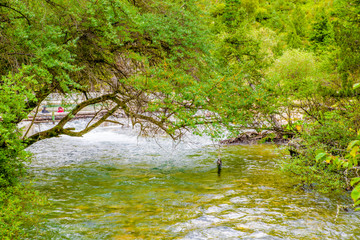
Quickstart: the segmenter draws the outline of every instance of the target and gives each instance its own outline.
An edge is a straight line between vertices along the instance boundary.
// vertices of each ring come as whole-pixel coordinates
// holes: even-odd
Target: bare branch
[[[33,118],[31,123],[26,132],[24,135],[23,140],[24,140],[29,132],[35,121],[36,117],[38,113],[39,107],[41,106],[37,106],[36,111]]]

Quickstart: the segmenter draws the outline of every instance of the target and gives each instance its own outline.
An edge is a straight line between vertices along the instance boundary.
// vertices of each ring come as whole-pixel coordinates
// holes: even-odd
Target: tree
[[[201,12],[194,2],[170,1],[156,1],[80,0],[4,1],[0,3],[1,28],[0,58],[2,79],[0,93],[3,98],[0,116],[4,119],[0,124],[4,130],[1,134],[2,150],[8,152],[12,145],[7,143],[15,140],[21,149],[40,140],[61,135],[81,136],[95,128],[114,114],[123,113],[132,120],[133,125],[138,125],[143,133],[155,133],[160,131],[168,134],[174,139],[180,138],[184,132],[200,124],[219,122],[219,117],[206,117],[197,111],[207,109],[216,110],[222,101],[218,92],[223,87],[219,85],[220,79],[209,53],[209,34],[204,27],[203,20],[199,17]],[[51,129],[36,134],[20,141],[19,133],[15,133],[16,124],[26,118],[31,111],[37,111],[43,100],[53,92],[66,95],[77,93],[83,94],[86,100],[77,104],[62,120]],[[78,132],[66,128],[65,124],[71,120],[82,108],[93,104],[101,104],[109,111]],[[5,185],[12,183],[8,181],[7,166],[15,156],[6,155],[7,160],[3,160],[0,170]]]
[[[341,75],[342,83],[342,88],[340,93],[344,96],[353,96],[354,93],[352,87],[359,75],[359,71],[360,67],[359,63],[360,59],[360,45],[359,41],[360,35],[360,29],[359,31],[360,21],[359,17],[360,9],[360,2],[356,0],[350,1],[340,1],[341,5],[340,5],[338,10],[339,20],[335,22],[335,41],[339,48],[338,61],[338,70]]]

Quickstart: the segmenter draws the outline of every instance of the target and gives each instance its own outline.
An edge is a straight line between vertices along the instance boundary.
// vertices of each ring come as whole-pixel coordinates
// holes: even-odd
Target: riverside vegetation
[[[360,81],[360,0],[299,0],[295,1],[237,0],[204,1],[160,0],[0,0],[0,117],[0,236],[4,239],[25,238],[22,224],[37,220],[32,216],[26,216],[26,210],[42,204],[43,200],[20,182],[27,175],[23,164],[30,158],[24,148],[40,140],[61,135],[80,136],[92,130],[118,112],[122,112],[145,134],[166,133],[176,141],[187,131],[217,136],[224,127],[236,137],[243,129],[272,130],[285,137],[295,136],[299,142],[297,156],[286,160],[281,166],[287,174],[294,174],[300,182],[317,190],[330,192],[350,190],[356,207],[360,202],[359,154],[360,146]],[[29,137],[22,137],[16,125],[33,112],[37,112],[42,103],[51,93],[72,94],[83,94],[86,98],[69,111],[68,115],[52,128]],[[108,112],[79,132],[64,127],[84,107],[100,103]],[[91,96],[95,92],[104,94]]]

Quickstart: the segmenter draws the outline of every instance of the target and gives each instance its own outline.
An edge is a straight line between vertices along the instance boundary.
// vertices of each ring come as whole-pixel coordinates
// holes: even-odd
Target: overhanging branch
[[[24,140],[24,143],[28,146],[29,146],[38,141],[49,138],[56,137],[62,134],[66,134],[66,133],[70,134],[72,133],[68,130],[63,128],[68,122],[72,120],[75,115],[80,111],[87,106],[101,102],[105,102],[106,101],[111,100],[115,97],[116,93],[111,93],[113,94],[108,94],[95,98],[87,100],[79,104],[58,123],[57,125],[50,129],[42,132],[37,133]]]

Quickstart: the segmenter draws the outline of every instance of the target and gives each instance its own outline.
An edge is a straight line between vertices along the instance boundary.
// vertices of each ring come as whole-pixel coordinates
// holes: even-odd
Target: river
[[[211,141],[206,138],[191,136],[175,146],[171,140],[166,138],[150,139],[140,137],[129,129],[106,127],[94,131],[81,138],[64,136],[38,142],[28,149],[35,154],[29,171],[34,180],[34,187],[49,198],[50,205],[45,207],[41,216],[44,220],[39,229],[29,229],[32,239],[205,239],[360,239],[360,213],[341,211],[335,222],[337,205],[352,203],[347,195],[330,196],[309,191],[295,190],[293,179],[278,171],[279,154],[275,145],[221,146],[221,154],[223,165],[221,176],[217,173],[216,160],[218,153]]]

